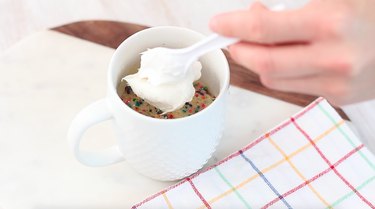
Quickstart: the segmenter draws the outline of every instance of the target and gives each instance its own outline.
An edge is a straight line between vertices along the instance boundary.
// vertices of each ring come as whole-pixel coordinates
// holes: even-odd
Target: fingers
[[[243,42],[230,46],[229,50],[233,59],[237,62],[260,75],[266,76],[283,78],[298,77],[316,74],[316,68],[312,65],[315,65],[314,61],[308,46],[303,45],[279,46],[271,46],[259,45]]]
[[[262,84],[269,88],[282,91],[308,94],[325,97],[335,104],[340,105],[347,103],[353,94],[350,91],[355,71],[359,67],[352,63],[357,63],[351,54],[353,50],[345,49],[337,46],[333,46],[326,48],[322,46],[300,45],[266,46],[247,43],[239,43],[230,47],[230,53],[234,60],[244,66],[257,73],[260,77]]]
[[[237,37],[245,41],[261,43],[274,43],[297,42],[307,42],[312,39],[316,31],[317,19],[309,10],[299,9],[301,10],[273,12],[267,9],[258,2],[253,4],[250,10],[238,11],[221,14],[211,19],[210,24],[211,29],[215,32],[230,37]]]
[[[262,45],[243,42],[230,46],[229,50],[232,58],[238,63],[262,76],[278,78],[294,78],[310,76],[319,74],[326,75],[335,75],[339,77],[348,77],[352,76],[356,61],[352,57],[352,50],[334,46],[326,47],[328,44],[320,45],[298,44],[275,46]]]
[[[266,87],[277,90],[291,92],[323,96],[331,100],[334,104],[339,105],[346,104],[350,96],[351,82],[358,66],[353,63],[357,63],[353,57],[351,49],[334,45],[327,47],[327,43],[320,45],[308,45],[297,44],[276,46],[255,44],[251,43],[243,42],[233,45],[229,48],[232,58],[237,62],[255,72],[260,76],[262,82]]]
[[[298,45],[276,46],[267,46],[241,42],[230,47],[229,50],[233,59],[237,62],[260,75],[283,78],[292,78],[317,74],[317,70],[322,71],[317,65],[315,53],[311,49],[312,47],[308,45]]]
[[[334,76],[324,76],[318,75],[316,76],[312,76],[296,79],[278,79],[270,77],[261,77],[262,84],[268,88],[277,90],[281,91],[299,93],[313,95],[318,96],[322,96],[328,99],[335,105],[342,105],[347,104],[351,94],[350,90],[350,86],[348,80]]]

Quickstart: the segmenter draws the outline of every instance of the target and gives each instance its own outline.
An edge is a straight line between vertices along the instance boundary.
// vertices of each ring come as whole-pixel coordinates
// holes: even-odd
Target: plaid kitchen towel
[[[353,133],[326,100],[319,98],[303,110],[280,125],[251,143],[242,149],[214,165],[195,174],[133,206],[134,209],[183,208],[195,209],[212,208],[231,208],[235,209],[248,208],[343,208],[348,209],[375,208],[375,170],[374,166],[375,158]]]

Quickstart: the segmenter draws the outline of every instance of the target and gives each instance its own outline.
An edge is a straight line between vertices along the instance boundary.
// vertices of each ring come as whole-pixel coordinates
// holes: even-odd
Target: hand
[[[311,0],[311,2],[301,9],[288,11],[274,12],[267,9],[259,3],[254,3],[252,7],[248,10],[232,12],[218,15],[211,20],[210,25],[212,30],[225,36],[240,38],[242,41],[229,47],[230,54],[235,61],[257,73],[265,86],[274,89],[323,96],[336,105],[340,105],[363,101],[375,97],[375,1],[371,0]]]

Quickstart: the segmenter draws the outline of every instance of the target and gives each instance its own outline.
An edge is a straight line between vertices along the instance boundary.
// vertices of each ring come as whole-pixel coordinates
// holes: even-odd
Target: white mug
[[[140,53],[150,48],[161,46],[172,48],[180,48],[188,46],[205,37],[191,30],[177,27],[164,26],[150,28],[139,32],[126,39],[116,50],[110,62],[107,80],[107,96],[83,109],[73,120],[68,133],[69,142],[75,156],[81,163],[90,166],[103,166],[113,164],[125,160],[138,172],[151,178],[164,181],[181,179],[194,173],[205,165],[214,152],[223,132],[225,104],[229,85],[229,66],[225,56],[221,50],[215,50],[199,58],[203,67],[201,81],[208,86],[210,91],[216,98],[212,104],[195,114],[187,117],[175,119],[158,119],[145,116],[133,110],[124,103],[119,96],[123,92],[118,92],[118,86],[124,75],[133,74],[140,62]],[[117,140],[117,144],[98,153],[80,150],[80,143],[83,133],[90,127],[105,120],[112,120]]]

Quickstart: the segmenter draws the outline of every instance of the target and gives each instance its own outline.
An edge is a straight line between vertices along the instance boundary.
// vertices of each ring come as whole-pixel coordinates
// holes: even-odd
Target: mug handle
[[[77,160],[83,164],[90,166],[104,166],[116,163],[124,160],[123,156],[119,150],[119,146],[115,145],[104,150],[100,152],[94,152],[84,151],[80,150],[80,145],[81,139],[85,131],[92,126],[100,122],[113,119],[112,114],[108,108],[106,99],[102,99],[91,104],[79,112],[77,116],[73,120],[69,129],[68,134],[68,140],[71,148]]]

